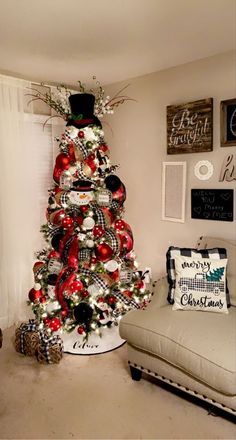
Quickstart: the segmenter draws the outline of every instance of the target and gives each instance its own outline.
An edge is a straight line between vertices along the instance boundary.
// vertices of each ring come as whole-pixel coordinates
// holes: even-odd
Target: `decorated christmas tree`
[[[100,87],[92,93],[86,93],[80,83],[80,93],[71,94],[65,87],[59,88],[60,96],[55,97],[52,93],[44,95],[36,91],[32,93],[33,99],[40,99],[47,103],[55,112],[66,120],[66,129],[58,141],[59,152],[56,158],[53,174],[54,186],[50,189],[46,217],[47,221],[41,229],[46,241],[46,247],[37,253],[37,259],[33,268],[35,284],[28,294],[29,301],[40,329],[52,335],[55,331],[70,332],[75,330],[86,340],[94,332],[101,334],[103,328],[111,328],[118,325],[120,317],[131,309],[144,307],[148,298],[143,279],[138,271],[133,248],[134,242],[131,227],[123,218],[126,189],[117,174],[117,166],[111,165],[109,157],[109,148],[104,138],[104,133],[100,119],[107,113],[112,113],[114,108],[129,98],[119,94],[112,99],[108,97],[104,98],[104,89]]]

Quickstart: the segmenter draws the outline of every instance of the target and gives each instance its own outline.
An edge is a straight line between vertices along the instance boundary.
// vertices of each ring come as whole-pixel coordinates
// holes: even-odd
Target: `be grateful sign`
[[[176,154],[191,153],[212,151],[213,147],[213,98],[209,98],[180,105],[175,105],[167,106],[167,154]]]

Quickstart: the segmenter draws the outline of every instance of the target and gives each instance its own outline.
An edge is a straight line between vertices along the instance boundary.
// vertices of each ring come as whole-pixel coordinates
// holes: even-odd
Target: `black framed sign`
[[[230,222],[233,221],[234,215],[234,208],[233,204],[234,198],[234,189],[191,189],[191,217],[194,219],[215,220],[220,221],[226,221]]]
[[[221,101],[221,114],[220,127],[221,133],[221,147],[234,146],[236,145],[236,98],[234,99],[233,99]]]

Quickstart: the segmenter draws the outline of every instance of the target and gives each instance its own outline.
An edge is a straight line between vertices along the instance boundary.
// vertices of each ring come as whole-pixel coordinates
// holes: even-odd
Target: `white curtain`
[[[45,210],[47,206],[48,190],[52,185],[53,152],[52,143],[52,129],[50,125],[43,129],[43,123],[46,118],[35,118],[31,108],[27,105],[27,115],[24,111],[25,96],[32,83],[0,75],[0,149],[1,153],[0,168],[0,327],[4,329],[14,324],[33,316],[31,308],[27,306],[28,292],[33,285],[33,276],[32,267],[35,260],[35,251],[40,250],[44,244],[39,231],[41,224],[45,222]]]

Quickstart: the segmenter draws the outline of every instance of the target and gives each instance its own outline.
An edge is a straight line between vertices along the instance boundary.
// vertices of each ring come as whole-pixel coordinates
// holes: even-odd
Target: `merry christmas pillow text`
[[[176,283],[173,310],[198,310],[224,313],[228,313],[226,297],[226,271],[227,259],[223,259],[219,260],[211,259],[192,258],[180,256],[176,256],[175,259]]]

